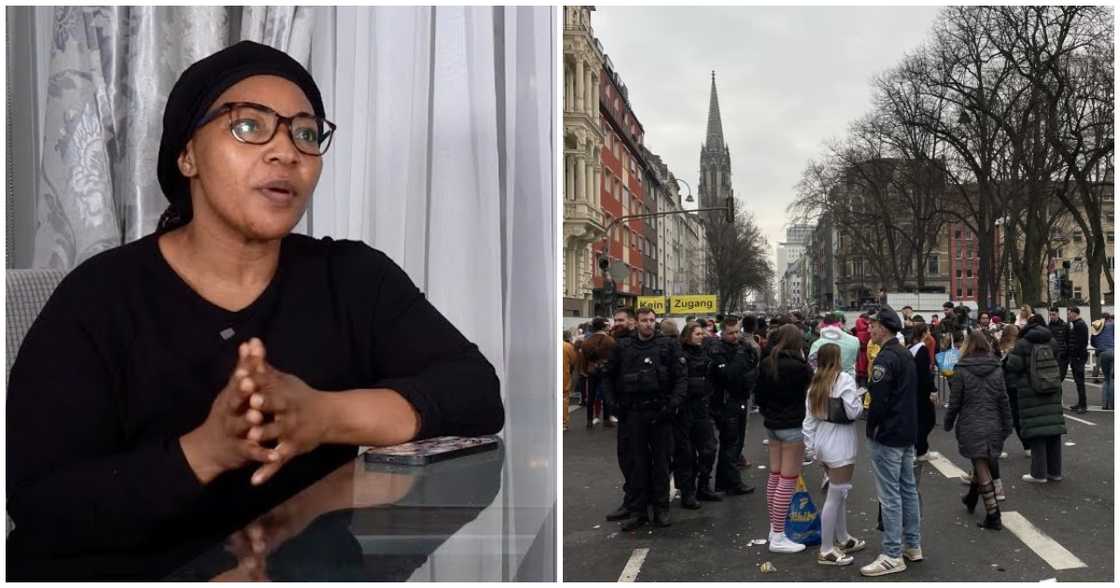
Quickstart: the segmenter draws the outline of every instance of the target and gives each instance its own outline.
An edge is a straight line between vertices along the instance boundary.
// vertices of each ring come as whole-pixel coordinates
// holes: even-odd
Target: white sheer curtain
[[[472,525],[503,525],[510,544],[488,559],[455,556],[465,550],[453,540],[436,553],[416,577],[450,579],[448,573],[462,573],[464,579],[495,574],[490,580],[554,578],[555,445],[556,441],[554,223],[552,151],[553,21],[552,8],[472,7],[317,8],[310,69],[322,89],[328,117],[340,125],[310,210],[307,228],[310,235],[360,239],[382,250],[402,265],[438,309],[478,344],[500,373],[507,411],[505,484],[499,500],[511,510],[488,509]],[[525,562],[522,557],[536,538],[547,557]],[[469,525],[458,537],[470,537]]]

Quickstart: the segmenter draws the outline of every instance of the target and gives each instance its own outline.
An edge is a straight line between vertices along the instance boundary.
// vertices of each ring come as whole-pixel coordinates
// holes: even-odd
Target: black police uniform
[[[674,450],[673,473],[676,485],[681,493],[681,505],[686,508],[699,508],[697,501],[697,487],[707,491],[716,455],[716,444],[714,434],[714,425],[709,414],[709,400],[711,389],[708,379],[710,368],[710,359],[702,346],[684,345],[683,349],[687,370],[687,394],[686,399],[674,422]],[[720,498],[707,492],[701,496],[707,500]]]
[[[729,343],[721,339],[716,339],[709,343],[708,352],[711,362],[710,380],[712,385],[711,412],[719,432],[719,448],[716,468],[715,489],[741,495],[754,489],[743,483],[736,464],[743,447],[749,395],[757,381],[759,359],[757,350],[747,343]]]
[[[606,517],[608,521],[615,521],[629,518],[640,509],[636,505],[636,500],[631,482],[632,459],[629,444],[629,431],[626,427],[627,411],[625,407],[620,404],[615,388],[608,384],[613,378],[610,374],[611,365],[610,360],[614,356],[613,351],[606,364],[601,369],[601,376],[603,380],[603,412],[604,426],[608,426],[611,412],[618,420],[616,443],[616,454],[619,467],[623,477],[623,491],[624,495],[622,505]],[[612,336],[617,343],[625,339],[636,337],[635,331],[631,329],[615,329]]]
[[[672,421],[686,394],[687,386],[685,359],[676,340],[659,335],[645,341],[638,335],[619,340],[612,350],[605,384],[608,396],[615,399],[626,415],[621,423],[629,450],[629,484],[633,499],[628,505],[639,518],[631,527],[642,524],[648,520],[648,509],[652,504],[656,523],[663,525],[668,524],[669,490],[669,457],[672,441]]]

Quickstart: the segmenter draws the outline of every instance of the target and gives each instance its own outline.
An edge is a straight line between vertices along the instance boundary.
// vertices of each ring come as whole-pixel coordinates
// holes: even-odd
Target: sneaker
[[[610,416],[612,417],[609,417],[609,421],[613,424],[617,424],[618,423],[618,419],[614,416]]]
[[[1026,449],[1025,452],[1025,456],[1027,457],[1031,457],[1031,451],[1030,449]]]
[[[769,551],[776,553],[795,553],[803,551],[807,547],[803,544],[795,543],[783,533],[777,533],[771,532],[769,539]]]
[[[931,458],[930,453],[931,452],[927,452],[927,453],[920,455],[915,458],[915,461],[922,462],[929,462]]]
[[[1035,478],[1030,474],[1025,474],[1021,477],[1023,481],[1034,483],[1046,483],[1048,479],[1043,479]]]
[[[999,455],[999,459],[1007,459],[1008,457],[1008,453],[1005,451],[1004,451]]]
[[[597,425],[602,421],[597,417],[594,417],[592,421],[592,426]]]
[[[851,556],[838,551],[838,550],[833,549],[825,553],[818,552],[816,560],[818,564],[829,566],[846,566],[852,564],[855,559]]]
[[[764,445],[768,445],[769,444],[769,440],[766,438],[765,437],[762,441],[763,446]]]
[[[866,543],[864,540],[849,536],[848,540],[840,544],[836,544],[836,548],[846,554],[855,553],[861,551],[866,547]]]
[[[922,561],[924,557],[920,546],[911,548],[909,547],[904,548],[903,553],[903,558],[909,561],[914,562]]]
[[[1060,476],[1047,476],[1047,480],[1052,481],[1062,481],[1064,477]]]
[[[903,558],[893,558],[884,554],[880,554],[873,562],[860,568],[861,575],[872,577],[898,573],[906,570],[906,565]]]

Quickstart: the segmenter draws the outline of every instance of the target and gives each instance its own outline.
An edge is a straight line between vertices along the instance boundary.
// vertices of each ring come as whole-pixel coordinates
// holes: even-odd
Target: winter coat
[[[1088,355],[1089,333],[1087,325],[1083,319],[1078,319],[1069,323],[1068,328],[1066,351],[1068,357],[1071,361],[1079,361],[1087,359]]]
[[[1114,322],[1109,319],[1104,325],[1100,333],[1091,337],[1091,343],[1098,354],[1102,353],[1107,350],[1114,350]]]
[[[710,365],[710,359],[703,346],[697,346],[687,344],[682,345],[683,355],[686,361],[687,377],[687,391],[684,410],[692,419],[702,419],[708,416],[708,400],[711,393],[711,386],[709,381]]]
[[[1057,320],[1049,322],[1048,327],[1052,336],[1050,344],[1051,344],[1056,355],[1060,357],[1064,357],[1067,350],[1067,338],[1068,326],[1066,322],[1059,318]]]
[[[1000,362],[996,356],[988,354],[964,356],[958,363],[954,375],[950,380],[950,406],[945,417],[945,431],[952,431],[955,425],[959,451],[963,457],[971,459],[980,458],[997,459],[1003,449],[1003,443],[1013,430],[1011,413]]]
[[[855,368],[859,356],[860,342],[856,337],[845,332],[839,326],[827,326],[821,329],[819,338],[814,341],[810,347],[809,356],[809,364],[815,368],[817,354],[822,346],[829,343],[836,344],[841,349],[841,366],[843,371],[854,377],[856,375]]]
[[[771,357],[761,361],[758,380],[755,391],[755,401],[764,419],[764,427],[773,430],[801,428],[805,414],[805,400],[812,375],[812,371],[805,359],[800,356],[800,351],[791,351],[783,350],[778,353],[776,378],[771,365]]]
[[[867,346],[870,340],[870,332],[869,321],[861,317],[856,320],[855,327],[855,334],[860,344],[858,358],[857,356],[856,371],[857,375],[866,378],[868,371],[868,367],[869,363],[867,355]]]
[[[1042,325],[1028,326],[1022,332],[1012,351],[1008,353],[1004,361],[1004,368],[1007,378],[1007,387],[1017,395],[1020,426],[1020,437],[1025,440],[1037,437],[1043,437],[1066,434],[1065,420],[1061,403],[1062,393],[1055,393],[1040,395],[1030,386],[1029,375],[1030,356],[1034,345],[1050,345],[1052,337],[1048,328]]]

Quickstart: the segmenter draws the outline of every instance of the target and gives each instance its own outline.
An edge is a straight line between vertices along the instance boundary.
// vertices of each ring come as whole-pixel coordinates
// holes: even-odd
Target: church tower
[[[731,169],[729,149],[725,144],[719,107],[714,70],[712,76],[710,100],[706,138],[701,148],[700,163],[699,206],[704,208],[724,206],[726,197],[733,196],[731,184]]]

